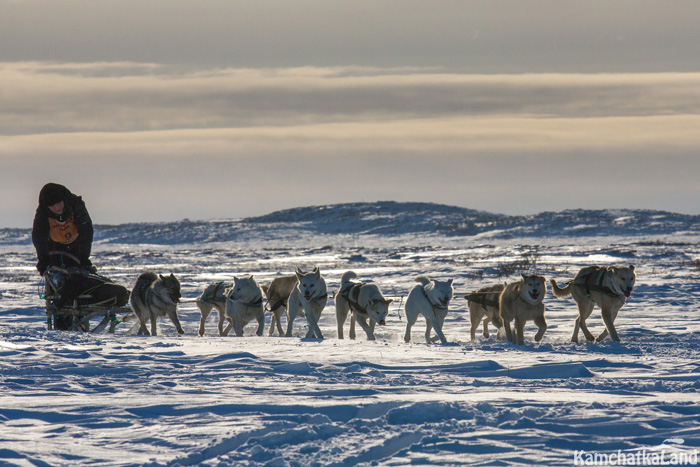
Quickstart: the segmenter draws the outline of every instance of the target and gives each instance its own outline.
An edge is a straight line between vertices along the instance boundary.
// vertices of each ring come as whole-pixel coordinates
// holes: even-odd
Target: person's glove
[[[46,270],[49,265],[49,257],[45,255],[40,257],[36,266],[37,269],[39,273],[43,276]]]

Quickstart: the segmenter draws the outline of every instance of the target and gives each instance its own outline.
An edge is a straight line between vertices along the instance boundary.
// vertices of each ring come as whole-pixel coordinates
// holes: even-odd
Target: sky
[[[443,0],[264,1],[190,0],[0,0],[0,227],[31,227],[39,191],[47,181],[61,183],[84,198],[95,224],[247,217],[299,206],[382,200],[435,202],[506,214],[530,214],[567,209],[642,208],[700,215],[700,54],[700,5],[697,1]]]

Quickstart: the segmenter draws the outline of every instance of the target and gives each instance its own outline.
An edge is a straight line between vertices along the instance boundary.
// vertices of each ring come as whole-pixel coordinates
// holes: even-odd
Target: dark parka
[[[41,275],[49,265],[69,267],[74,266],[81,266],[88,269],[91,265],[90,257],[94,231],[91,219],[84,203],[81,197],[73,194],[65,186],[49,183],[42,188],[39,199],[39,204],[36,211],[33,225],[32,238],[38,257],[37,269]],[[71,217],[77,229],[77,238],[70,243],[60,243],[52,240],[50,234],[50,217],[60,222],[70,221]],[[59,216],[50,211],[48,207],[64,200],[64,212]],[[81,264],[77,264],[71,256],[79,260]],[[69,253],[63,256],[59,253]]]

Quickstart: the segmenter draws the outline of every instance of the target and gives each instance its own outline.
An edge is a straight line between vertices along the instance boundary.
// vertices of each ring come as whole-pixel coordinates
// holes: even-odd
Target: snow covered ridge
[[[427,233],[448,236],[481,236],[500,239],[543,236],[582,237],[619,235],[630,236],[700,234],[700,216],[649,210],[569,210],[524,216],[509,216],[453,206],[429,203],[387,202],[356,203],[303,207],[274,212],[263,216],[231,220],[183,221],[163,223],[133,223],[117,225],[97,225],[95,239],[101,243],[137,244],[141,243],[171,245],[281,238],[292,235],[294,231],[319,234],[394,235]],[[29,229],[0,229],[0,244],[27,244],[31,242]]]

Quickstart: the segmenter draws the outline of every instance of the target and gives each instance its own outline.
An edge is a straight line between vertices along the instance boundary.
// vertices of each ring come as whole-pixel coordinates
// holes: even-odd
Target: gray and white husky
[[[268,286],[264,285],[261,286],[267,298],[269,308],[272,314],[268,335],[272,336],[276,328],[280,336],[284,334],[281,324],[281,317],[287,310],[289,297],[292,291],[298,282],[298,279],[296,275],[274,278]]]
[[[177,313],[177,304],[181,297],[181,288],[178,279],[172,274],[168,276],[159,275],[150,271],[141,274],[134,285],[130,299],[131,307],[140,321],[133,326],[140,325],[138,334],[149,334],[146,324],[150,319],[151,326],[150,335],[157,336],[157,327],[156,320],[161,317],[168,316],[175,326],[179,334],[184,334]]]
[[[213,308],[217,310],[219,318],[218,325],[219,335],[222,336],[224,331],[224,324],[227,319],[225,307],[226,307],[226,291],[230,289],[234,284],[230,282],[218,282],[210,284],[196,300],[196,304],[200,311],[201,315],[200,324],[198,332],[199,336],[205,335],[205,323]]]
[[[374,329],[376,324],[385,325],[392,299],[385,299],[377,284],[355,282],[351,280],[357,278],[357,274],[352,271],[347,271],[341,277],[341,289],[335,297],[338,338],[343,340],[343,326],[349,312],[352,311],[349,336],[351,340],[356,338],[355,326],[356,320],[365,332],[368,340],[375,340]]]
[[[263,291],[252,275],[250,277],[242,278],[234,277],[234,281],[232,287],[227,291],[226,300],[226,314],[231,322],[223,332],[226,336],[232,327],[236,335],[243,336],[243,329],[248,323],[254,319],[258,320],[258,327],[256,333],[260,337],[263,333],[265,321],[264,317],[263,296]]]
[[[411,338],[411,329],[417,319],[419,314],[424,316],[426,320],[426,324],[425,339],[428,344],[435,342],[439,339],[443,344],[447,342],[443,332],[443,324],[448,312],[448,307],[453,295],[453,280],[443,281],[434,281],[422,274],[414,279],[421,284],[414,287],[409,294],[405,306],[405,310],[407,321],[406,330],[404,338],[405,342],[410,342]],[[437,337],[431,339],[431,332],[434,327]]]
[[[317,266],[312,272],[305,272],[297,267],[296,274],[298,280],[289,297],[288,308],[288,316],[286,336],[291,338],[294,319],[299,315],[305,316],[308,324],[307,338],[312,337],[324,339],[318,324],[321,314],[326,305],[328,296],[327,291],[327,285]]]

